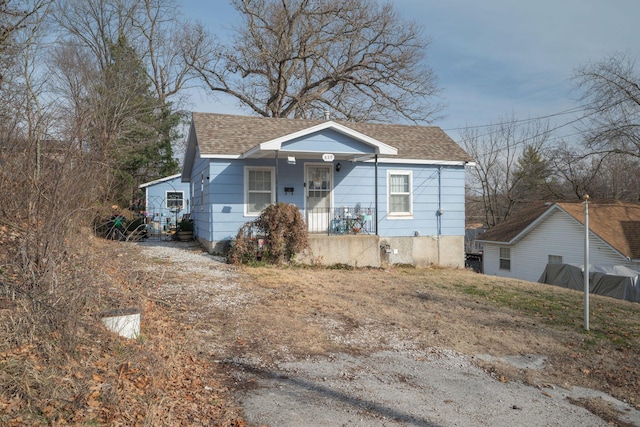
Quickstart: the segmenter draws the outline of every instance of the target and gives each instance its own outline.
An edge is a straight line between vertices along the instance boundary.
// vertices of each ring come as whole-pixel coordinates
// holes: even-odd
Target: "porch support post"
[[[375,172],[375,225],[375,235],[378,235],[378,217],[379,219],[378,212],[378,156],[376,153],[375,158],[374,166]]]
[[[277,205],[278,201],[278,155],[279,151],[277,149],[275,152],[275,202]]]

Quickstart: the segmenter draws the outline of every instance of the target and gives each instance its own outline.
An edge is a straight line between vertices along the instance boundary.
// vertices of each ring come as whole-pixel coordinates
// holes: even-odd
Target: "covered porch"
[[[267,200],[267,194],[257,194],[263,204],[284,202],[295,204],[304,216],[310,235],[330,235],[378,234],[378,214],[379,204],[378,193],[380,186],[378,174],[378,156],[397,156],[397,149],[339,124],[330,121],[293,134],[260,144],[243,153],[241,157],[248,161],[261,161],[267,165],[272,162],[272,170],[274,177],[273,199]]]
[[[365,208],[359,203],[352,205],[344,205],[337,207],[317,207],[306,210],[305,219],[310,234],[321,235],[353,235],[362,234],[366,235],[373,234],[377,234],[376,223],[376,212],[375,208],[371,206]]]

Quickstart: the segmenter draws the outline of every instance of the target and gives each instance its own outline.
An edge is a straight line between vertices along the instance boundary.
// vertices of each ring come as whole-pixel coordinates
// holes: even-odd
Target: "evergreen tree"
[[[97,128],[102,134],[102,138],[98,137],[106,147],[106,152],[113,170],[113,180],[110,199],[123,206],[128,206],[136,199],[137,187],[142,183],[176,173],[180,169],[171,147],[178,136],[176,129],[180,121],[180,115],[171,111],[171,105],[161,105],[156,94],[151,90],[151,84],[140,57],[122,34],[110,47],[110,60],[103,72],[103,80],[97,92],[102,107],[100,110],[102,126]]]
[[[548,187],[552,174],[552,170],[550,164],[541,154],[540,149],[532,145],[527,145],[518,159],[516,169],[514,173],[514,183],[513,192],[516,198],[521,201],[529,201],[542,200],[546,199],[549,194]]]

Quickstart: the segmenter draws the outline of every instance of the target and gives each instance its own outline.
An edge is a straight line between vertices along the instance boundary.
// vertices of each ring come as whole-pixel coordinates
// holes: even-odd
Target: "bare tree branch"
[[[213,48],[195,48],[186,53],[189,62],[210,90],[230,95],[257,114],[270,117],[319,117],[328,109],[339,118],[357,121],[390,121],[401,119],[417,122],[431,122],[443,107],[435,99],[439,91],[434,73],[425,63],[428,43],[417,24],[400,20],[390,3],[380,6],[373,0],[326,0],[320,1],[298,0],[234,0],[233,4],[242,17],[242,25],[235,30],[235,40],[228,45],[217,45]]]
[[[627,55],[618,53],[612,55],[597,63],[591,63],[578,69],[575,73],[574,78],[578,90],[582,91],[581,99],[590,113],[583,123],[586,133],[585,142],[590,149],[599,152],[606,151],[640,157],[640,84],[640,76],[638,72],[635,59]]]
[[[490,227],[494,226],[510,217],[522,203],[541,196],[541,187],[532,194],[531,181],[525,186],[522,182],[530,178],[535,182],[537,178],[548,175],[546,169],[536,175],[526,169],[528,158],[522,157],[522,153],[540,153],[547,143],[549,136],[548,123],[539,121],[530,122],[520,126],[515,118],[498,121],[497,125],[491,126],[481,134],[478,129],[467,129],[462,132],[462,143],[465,149],[476,161],[476,166],[470,170],[468,186],[470,198],[481,198],[485,215],[484,222]]]

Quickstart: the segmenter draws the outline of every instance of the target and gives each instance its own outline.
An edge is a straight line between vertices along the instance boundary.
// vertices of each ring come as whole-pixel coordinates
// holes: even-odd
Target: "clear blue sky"
[[[576,67],[599,60],[609,53],[624,52],[640,57],[640,0],[393,0],[394,7],[403,17],[417,21],[431,40],[428,62],[438,76],[447,117],[435,123],[455,137],[456,128],[486,125],[512,115],[519,119],[551,115],[577,106],[570,77]],[[227,0],[182,0],[185,14],[204,23],[210,31],[221,36],[238,17]],[[238,113],[231,103],[219,102],[194,95],[192,108],[199,111]],[[554,117],[555,124],[571,120],[566,116]],[[565,128],[565,134],[573,133],[570,128]]]

